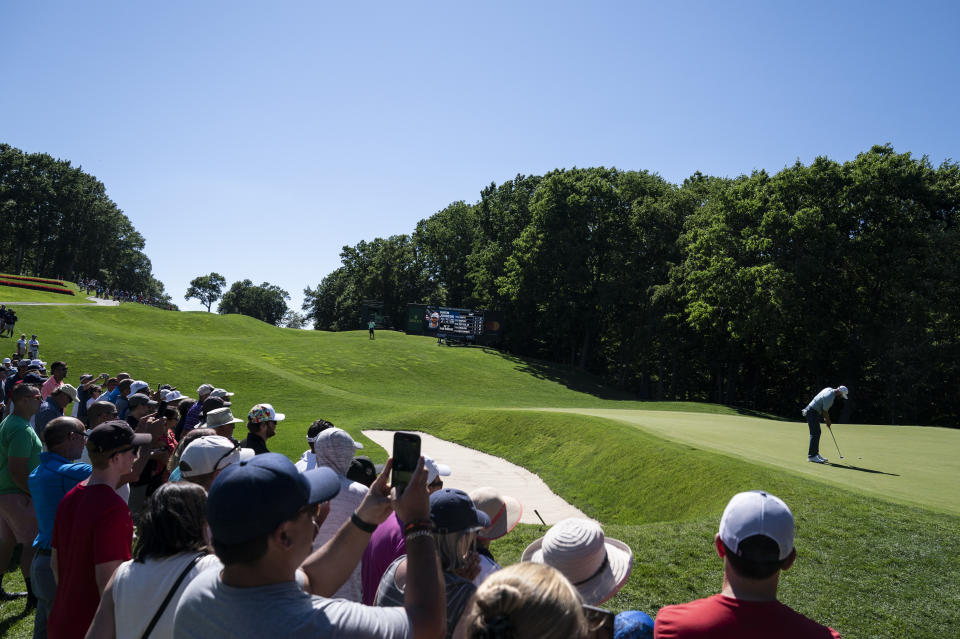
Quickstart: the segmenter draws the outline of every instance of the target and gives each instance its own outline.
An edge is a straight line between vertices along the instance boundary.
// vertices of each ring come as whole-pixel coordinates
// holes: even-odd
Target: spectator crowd
[[[71,385],[67,361],[42,362],[36,336],[3,363],[5,375],[0,380],[0,566],[10,564],[16,544],[24,545],[19,561],[28,592],[1,594],[4,599],[23,597],[34,612],[34,637],[166,637],[187,638],[281,636],[506,639],[510,638],[701,637],[838,637],[838,633],[807,618],[777,600],[778,578],[795,561],[793,515],[785,502],[762,490],[735,494],[723,512],[713,544],[723,566],[722,591],[708,598],[661,608],[654,621],[641,610],[613,614],[599,608],[625,585],[633,569],[634,553],[624,542],[606,537],[600,524],[590,519],[563,519],[526,548],[519,563],[502,568],[491,550],[491,542],[510,534],[522,516],[522,503],[489,487],[465,492],[449,485],[456,477],[456,469],[424,455],[402,494],[389,486],[392,460],[378,469],[348,432],[321,418],[306,427],[307,449],[296,463],[268,448],[284,415],[267,402],[254,405],[242,419],[233,415],[232,392],[207,382],[197,388],[195,399],[168,385],[155,388],[125,372],[79,375]]]

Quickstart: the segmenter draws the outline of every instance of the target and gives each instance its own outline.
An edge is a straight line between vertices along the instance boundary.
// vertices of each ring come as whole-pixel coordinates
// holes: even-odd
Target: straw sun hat
[[[621,541],[605,537],[601,527],[596,521],[578,518],[570,518],[558,522],[541,538],[534,541],[524,550],[521,560],[547,564],[559,570],[578,589],[586,604],[599,605],[611,598],[626,582],[632,570],[633,556],[629,547]]]

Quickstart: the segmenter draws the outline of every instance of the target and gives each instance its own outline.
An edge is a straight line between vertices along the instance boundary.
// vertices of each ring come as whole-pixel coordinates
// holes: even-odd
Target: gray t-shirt
[[[328,599],[308,594],[294,581],[252,588],[230,587],[222,583],[219,570],[210,570],[201,574],[188,585],[177,606],[174,624],[174,638],[179,639],[206,639],[216,637],[226,638],[307,637],[374,639],[413,639],[412,624],[403,608],[378,608],[338,599]]]
[[[448,639],[452,636],[458,622],[463,613],[470,598],[478,588],[473,583],[449,572],[444,571],[443,575],[445,583],[447,628],[446,636]],[[381,579],[375,598],[375,605],[380,606],[393,606],[402,605],[404,598],[404,589],[399,586],[396,581],[396,573],[399,566],[406,558],[405,554],[392,562]]]
[[[822,414],[827,412],[833,404],[835,397],[834,388],[828,387],[821,390],[808,405],[806,409],[807,410],[813,409]]]

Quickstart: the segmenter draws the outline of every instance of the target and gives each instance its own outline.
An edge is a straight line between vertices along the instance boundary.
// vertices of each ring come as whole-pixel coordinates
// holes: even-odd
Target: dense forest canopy
[[[103,183],[68,161],[60,160],[43,153],[26,153],[7,144],[0,144],[0,272],[64,279],[74,281],[95,279],[104,286],[169,302],[162,283],[153,277],[151,263],[144,251],[145,242],[126,216],[107,195]]]
[[[456,202],[417,224],[413,233],[343,247],[340,267],[306,292],[303,308],[318,330],[359,329],[362,300],[380,300],[390,318],[404,318],[406,303],[421,302],[504,311],[504,346],[510,352],[580,367],[644,398],[713,401],[794,417],[820,387],[845,383],[855,392],[842,407],[841,420],[957,425],[960,411],[960,166],[950,161],[935,168],[925,159],[897,153],[889,146],[877,146],[844,164],[821,157],[808,166],[798,163],[773,175],[761,171],[731,179],[696,174],[676,186],[649,172],[599,168],[557,170],[543,176],[522,176],[484,189],[477,203]]]

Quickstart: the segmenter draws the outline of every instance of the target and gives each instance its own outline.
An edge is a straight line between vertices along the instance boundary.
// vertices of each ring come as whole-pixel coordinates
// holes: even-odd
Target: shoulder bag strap
[[[140,639],[147,639],[163,614],[170,601],[190,570],[191,570],[201,557],[205,556],[205,554],[199,554],[194,557],[184,569],[168,593],[142,635]]]

